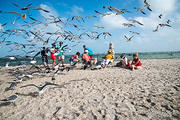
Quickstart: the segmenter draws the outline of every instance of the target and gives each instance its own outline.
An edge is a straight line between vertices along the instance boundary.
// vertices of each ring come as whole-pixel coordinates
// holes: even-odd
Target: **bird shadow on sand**
[[[0,107],[7,106],[11,104],[10,102],[2,102],[4,103],[0,103]]]
[[[18,95],[23,96],[28,96],[35,97],[39,96],[39,93],[37,92],[31,92],[27,94],[19,93],[18,94]]]
[[[59,87],[54,87],[48,89],[62,88],[66,88],[65,85],[71,84],[69,83],[64,83],[64,84],[57,86]]]
[[[65,83],[61,85],[60,85],[57,87],[50,88],[50,89],[61,88],[66,88],[65,85],[68,85],[72,83],[72,82],[85,81],[89,81],[89,79],[87,78],[84,78],[76,80],[71,80],[67,83]]]

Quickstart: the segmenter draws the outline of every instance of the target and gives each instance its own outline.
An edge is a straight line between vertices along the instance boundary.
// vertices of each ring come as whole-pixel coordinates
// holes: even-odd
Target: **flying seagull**
[[[136,9],[136,10],[141,12],[143,14],[147,14],[141,9],[143,8],[135,8],[137,7],[133,8]]]
[[[103,17],[107,15],[111,15],[113,13],[108,13],[106,14],[99,12],[95,10],[95,12],[102,15]]]
[[[128,27],[135,27],[133,24],[125,23],[121,24]]]
[[[161,13],[158,17],[161,19],[163,15]]]
[[[135,34],[139,35],[140,33],[132,31],[128,31],[130,32],[134,34]]]
[[[150,9],[150,4],[145,0],[144,1],[145,6],[144,4],[144,6],[150,11],[152,11],[151,7]]]
[[[172,27],[168,24],[159,24],[160,27],[166,27],[164,26],[170,27]]]
[[[172,21],[168,19],[167,21],[167,25],[168,24]]]
[[[44,92],[44,88],[47,86],[53,85],[56,86],[60,86],[57,84],[52,83],[48,82],[44,82],[46,83],[43,85],[38,86],[34,84],[30,84],[20,87],[20,88],[32,86],[32,87],[36,87],[38,90],[39,94],[42,94]]]
[[[9,12],[7,13],[19,15],[23,20],[25,20],[27,16],[27,14],[24,14],[24,15],[17,12]]]
[[[154,31],[153,29],[153,32],[157,32],[159,27],[158,25]]]
[[[131,41],[131,40],[134,36],[129,37],[129,39],[125,34],[124,36],[127,40],[128,42]]]
[[[132,19],[128,20],[131,21],[134,23],[136,23],[140,25],[144,25],[142,23],[136,20]]]

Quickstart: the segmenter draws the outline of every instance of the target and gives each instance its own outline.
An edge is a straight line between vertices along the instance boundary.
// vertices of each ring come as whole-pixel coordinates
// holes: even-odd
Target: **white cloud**
[[[71,11],[65,12],[70,15],[77,16],[81,14],[83,11],[84,13],[84,9],[81,7],[74,5],[71,9]]]
[[[128,23],[128,20],[124,17],[121,15],[117,15],[114,13],[110,14],[112,15],[106,15],[108,16],[101,17],[100,21],[103,26],[105,26],[105,28],[110,29],[116,29],[123,28],[125,27],[121,24],[126,23]]]
[[[176,10],[177,9],[176,2],[177,4],[177,0],[148,0],[149,4],[150,4],[153,11],[154,12],[162,13],[167,14],[168,14]]]
[[[135,19],[144,24],[144,26],[135,25],[139,27],[129,28],[129,30],[138,31],[140,32],[140,36],[135,35],[131,42],[125,42],[125,39],[123,38],[124,34],[128,35],[131,33],[128,33],[127,29],[123,29],[122,23],[129,23],[128,19],[126,17],[120,16],[114,14],[100,18],[100,23],[98,24],[102,24],[110,30],[114,32],[111,33],[117,33],[112,35],[114,36],[110,39],[118,46],[123,46],[115,49],[118,52],[122,52],[122,50],[125,50],[129,52],[136,51],[165,51],[180,50],[179,43],[180,45],[180,33],[179,35],[180,28],[179,23],[180,25],[180,14],[179,9],[180,1],[174,0],[147,0],[148,2],[151,6],[152,12],[147,12],[148,10],[147,11],[146,9],[147,15],[143,16],[139,16],[131,17],[131,19]],[[172,28],[168,27],[159,27],[159,31],[157,32],[153,32],[157,25],[161,23],[165,23],[169,18],[172,22],[169,24],[173,27]],[[161,14],[163,14],[162,19],[157,18]],[[139,0],[141,1],[142,8],[144,5],[143,0]],[[121,30],[118,35],[117,29]],[[121,36],[120,38],[118,37]]]
[[[57,11],[53,8],[48,6],[49,5],[44,4],[40,4],[40,8],[41,7],[51,12],[47,13],[46,13],[42,11],[40,11],[40,13],[43,17],[50,18],[52,19],[53,18],[48,15],[51,15],[57,17],[59,16]],[[54,32],[58,30],[62,30],[57,26],[55,25],[57,24],[47,24],[49,25],[45,28],[46,32]],[[62,27],[61,24],[60,26]],[[44,25],[43,27],[45,27]]]

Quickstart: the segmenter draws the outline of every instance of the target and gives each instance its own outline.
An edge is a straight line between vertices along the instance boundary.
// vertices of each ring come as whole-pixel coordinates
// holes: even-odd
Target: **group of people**
[[[74,66],[82,60],[83,65],[84,64],[83,68],[85,69],[92,66],[93,65],[98,65],[99,63],[100,68],[104,68],[113,63],[115,55],[113,43],[111,42],[110,42],[108,51],[107,52],[105,56],[103,57],[103,61],[98,61],[97,58],[93,58],[93,51],[85,45],[83,45],[84,52],[81,57],[81,55],[80,52],[78,52],[74,55],[71,57],[70,57],[69,61],[71,66]],[[48,52],[50,52],[50,59],[54,62],[52,63],[52,67],[53,71],[55,69],[56,61],[56,57],[58,57],[58,64],[62,63],[62,67],[64,67],[64,63],[65,55],[64,57],[65,50],[67,47],[67,45],[63,45],[63,43],[61,40],[58,45],[52,44],[52,45],[51,49],[50,49],[43,47],[43,50],[35,55],[34,58],[39,54],[41,53],[42,60],[43,64],[46,68],[50,69],[49,65],[48,64]],[[138,59],[138,54],[133,54],[133,58],[132,62],[125,57],[127,56],[123,53],[120,57],[119,55],[120,59],[121,57],[120,62],[115,66],[118,66],[122,68],[127,68],[132,70],[141,68],[141,62],[139,58]]]

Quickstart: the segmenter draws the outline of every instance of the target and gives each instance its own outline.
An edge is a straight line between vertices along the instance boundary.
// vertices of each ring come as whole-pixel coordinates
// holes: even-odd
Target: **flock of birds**
[[[89,30],[84,26],[78,24],[82,24],[88,21],[88,19],[93,19],[98,17],[94,15],[85,17],[79,16],[73,16],[69,18],[66,18],[52,15],[50,11],[40,7],[32,6],[32,3],[22,7],[14,3],[12,4],[22,12],[12,12],[0,11],[0,16],[8,14],[15,15],[15,19],[10,20],[10,18],[4,17],[3,18],[8,21],[0,25],[0,36],[1,40],[0,43],[0,47],[3,47],[3,45],[9,46],[11,50],[8,52],[20,50],[22,53],[23,51],[26,58],[32,59],[32,55],[39,52],[40,46],[47,46],[50,44],[57,44],[59,39],[65,41],[69,41],[68,50],[70,51],[72,47],[75,47],[83,42],[80,40],[87,39],[97,40],[101,37],[105,39],[109,36],[113,36],[110,32],[104,31],[105,27],[96,25],[92,28],[96,30]],[[25,71],[26,65],[22,65],[21,68],[17,68],[10,71],[16,76],[16,80],[11,83],[11,85],[4,91],[12,90],[20,82],[25,78],[31,79],[35,75],[43,75],[42,71],[43,71],[40,67],[34,64],[35,62],[31,60],[31,68],[28,70],[35,69],[38,71],[32,72]],[[103,13],[96,10],[95,9],[95,13],[102,15],[102,17],[110,15],[115,12],[116,15],[120,15],[131,12],[125,9],[121,9],[115,8],[107,5],[102,7],[110,12]],[[60,86],[53,83],[46,82],[44,85],[40,86],[33,84],[29,84],[21,87],[35,87],[38,89],[38,93],[43,93],[44,88],[51,85],[56,86]],[[122,25],[129,28],[136,27],[135,24],[143,26],[144,24],[134,19],[128,20],[133,23],[123,23]],[[18,99],[18,95],[17,93],[5,99],[1,100],[1,101],[13,103]],[[170,27],[171,20],[168,19],[166,23],[161,23],[157,25],[153,32],[157,32],[160,27]],[[40,20],[36,18],[32,15],[34,11],[38,11],[42,11],[44,14]],[[68,72],[71,68],[58,68],[58,70],[54,72],[52,76],[52,80],[55,80],[55,75],[60,71],[67,70]],[[47,27],[51,25],[54,25],[58,28],[56,32],[46,31]],[[7,40],[11,37],[12,39],[14,36],[17,37],[21,36],[27,41],[19,41]],[[151,5],[145,0],[144,0],[144,6],[148,11],[152,12]],[[21,56],[6,56],[11,60],[15,60],[23,57]],[[144,15],[146,14],[142,8],[137,8],[133,8]],[[134,36],[130,36],[124,35],[124,36],[127,41],[131,41]],[[133,34],[140,35],[140,32],[130,30],[129,32]],[[5,29],[9,23],[12,26],[8,29]],[[160,20],[163,16],[161,13],[158,17]],[[23,68],[23,73],[18,70]],[[21,24],[16,23],[21,20]],[[42,29],[42,26],[46,28]],[[80,34],[76,34],[80,32]],[[8,62],[7,64],[6,66],[8,66]],[[38,26],[41,25],[41,27]],[[19,76],[16,75],[19,74]]]
[[[113,14],[114,11],[116,15],[121,15],[126,13],[130,13],[131,12],[125,9],[120,9],[109,6],[105,5],[107,6],[103,6],[104,9],[108,9],[109,11],[110,12],[103,13],[96,10],[94,11],[97,13],[101,15],[102,15],[102,17]],[[134,19],[131,19],[128,21],[133,22],[131,23],[125,23],[121,24],[126,27],[136,27],[134,24],[138,24],[139,25],[143,26],[144,24],[140,22],[139,21]],[[158,32],[159,27],[171,27],[170,22],[172,21],[169,19],[165,22],[167,23],[159,23],[153,31],[154,32]],[[146,1],[148,0],[144,0],[144,7],[151,12],[153,10],[149,7],[152,6]],[[146,14],[143,10],[143,8],[138,8],[134,7],[134,9],[140,12],[141,14],[146,15]],[[131,41],[131,40],[134,36],[129,37],[125,35],[124,36],[125,38],[128,42]],[[135,31],[128,31],[133,34],[140,35],[140,33]],[[157,17],[160,19],[161,19],[163,15],[161,14]],[[131,24],[133,23],[135,23],[133,24]]]
[[[4,92],[6,92],[10,90],[15,90],[15,89],[19,83],[20,84],[24,81],[30,80],[34,77],[38,77],[38,78],[47,76],[48,75],[50,76],[52,81],[56,80],[55,77],[57,74],[61,74],[65,69],[68,73],[70,69],[73,69],[69,67],[59,67],[59,65],[56,66],[57,70],[54,72],[50,71],[52,70],[43,69],[39,66],[34,64],[31,64],[31,66],[26,65],[22,65],[18,67],[14,68],[12,68],[8,69],[8,73],[15,77],[15,78],[16,79],[11,82],[7,82],[10,83],[9,87],[5,88]],[[58,88],[62,87],[62,85],[55,84],[54,82],[45,82],[44,84],[37,86],[39,85],[33,84],[28,84],[20,87],[20,88],[33,87],[37,88],[38,91],[36,92],[30,93],[31,96],[36,97],[39,95],[43,94],[45,90],[48,86],[54,86]],[[12,102],[15,106],[15,102],[22,94],[22,96],[25,95],[20,93],[16,93],[12,95],[5,99],[0,100],[3,103],[0,103],[0,106],[7,105],[11,104]],[[67,83],[65,84],[69,84],[71,83]]]
[[[108,36],[112,36],[113,35],[109,32],[103,31],[100,30],[104,30],[105,26],[100,26],[96,25],[92,28],[97,30],[87,30],[82,24],[89,21],[87,19],[96,18],[98,17],[95,15],[83,17],[81,16],[73,16],[68,18],[56,16],[52,15],[51,12],[43,8],[35,6],[32,6],[32,2],[24,7],[18,5],[14,3],[12,4],[22,12],[12,12],[0,11],[0,15],[9,14],[15,15],[15,19],[14,20],[10,20],[10,18],[4,17],[2,17],[6,20],[10,21],[11,27],[15,29],[6,29],[5,31],[5,27],[10,23],[8,22],[4,23],[0,25],[1,34],[0,35],[1,40],[0,43],[0,47],[3,47],[3,43],[11,48],[9,52],[16,50],[20,50],[20,51],[24,52],[24,55],[30,54],[31,55],[38,51],[39,51],[40,47],[38,46],[46,46],[50,44],[54,44],[58,43],[59,38],[60,39],[64,41],[69,41],[69,43],[68,50],[71,51],[72,47],[74,47],[82,43],[81,39],[82,40],[87,39],[97,40],[100,39],[101,35],[105,40]],[[108,12],[104,13],[95,10],[96,13],[102,15],[102,17],[109,15],[110,15],[115,12],[116,15],[121,15],[126,13],[130,13],[130,11],[126,9],[120,9],[116,8],[106,5],[107,6],[103,6],[103,8],[108,10]],[[122,25],[129,28],[132,27],[136,27],[135,24],[142,26],[144,25],[144,24],[134,19],[130,19],[130,23],[123,23]],[[153,32],[157,32],[160,26],[161,27],[171,27],[170,22],[172,21],[168,19],[166,23],[161,23],[157,25]],[[10,40],[10,41],[7,39],[14,36],[20,36],[24,38],[22,39],[28,40],[25,42],[17,42]],[[41,19],[40,20],[36,18],[32,15],[35,10],[42,11],[44,12]],[[46,31],[47,27],[51,25],[55,25],[57,27],[57,31],[53,32]],[[144,0],[144,7],[151,12],[152,11],[151,6],[147,1],[148,0]],[[144,8],[140,8],[134,7],[134,9],[138,11],[144,15],[146,14],[143,9]],[[126,35],[124,35],[124,36],[127,41],[131,41],[134,36],[134,35],[130,37]],[[140,35],[140,33],[139,32],[130,30],[129,32],[136,35]],[[164,16],[161,14],[158,16],[160,20]],[[43,26],[46,28],[38,29],[39,25]],[[20,21],[21,19],[21,24],[17,23],[17,21]],[[27,49],[32,50],[27,52]],[[81,34],[75,34],[79,32]],[[66,31],[66,28],[70,28],[68,29]]]

